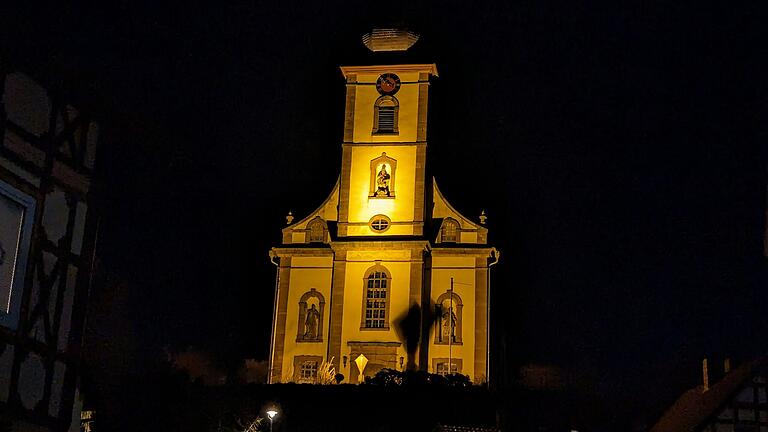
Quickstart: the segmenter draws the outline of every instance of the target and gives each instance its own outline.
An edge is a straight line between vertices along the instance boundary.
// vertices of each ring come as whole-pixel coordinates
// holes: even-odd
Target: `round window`
[[[377,215],[370,219],[369,225],[372,230],[376,232],[383,232],[387,230],[391,224],[391,220],[387,216],[383,215]]]

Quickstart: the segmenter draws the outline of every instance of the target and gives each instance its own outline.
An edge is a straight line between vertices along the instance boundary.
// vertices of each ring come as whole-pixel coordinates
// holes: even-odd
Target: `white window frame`
[[[389,309],[392,291],[392,278],[391,274],[387,268],[380,264],[377,264],[366,270],[363,280],[362,307],[360,330],[367,331],[374,331],[389,330],[389,324],[390,320]],[[385,297],[368,297],[369,289],[373,293],[383,293]],[[375,280],[382,282],[387,287],[375,287]],[[374,286],[369,288],[369,276],[374,276],[370,281],[374,282]],[[373,317],[374,311],[385,316]],[[375,278],[375,273],[381,273],[381,278]],[[371,311],[371,317],[367,316],[367,311]],[[372,304],[377,302],[378,306]],[[367,305],[371,303],[370,307]]]
[[[300,363],[299,378],[299,382],[306,383],[314,383],[317,381],[317,377],[319,366],[319,362],[316,360],[305,360]],[[305,372],[309,372],[309,376],[305,376]]]
[[[8,297],[4,295],[0,298],[2,302],[8,301],[7,310],[5,305],[0,307],[0,326],[15,330],[18,326],[21,302],[25,286],[25,281],[35,217],[36,201],[34,197],[25,193],[5,182],[0,179],[0,196],[20,204],[24,209],[23,217],[16,248],[15,262],[13,266],[13,274]]]

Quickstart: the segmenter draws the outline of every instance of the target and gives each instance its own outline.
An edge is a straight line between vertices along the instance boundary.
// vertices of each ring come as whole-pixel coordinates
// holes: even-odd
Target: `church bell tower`
[[[433,179],[426,178],[427,118],[429,82],[438,75],[435,63],[387,63],[340,67],[347,86],[340,176],[330,195],[319,208],[296,223],[291,219],[282,232],[282,245],[273,248],[269,255],[278,267],[270,358],[270,382],[329,382],[329,369],[344,376],[343,382],[357,383],[385,368],[400,370],[418,369],[440,374],[461,373],[476,382],[487,379],[488,327],[488,270],[498,260],[499,252],[488,246],[484,214],[476,222],[458,213],[444,198]],[[407,51],[418,39],[417,34],[405,30],[378,29],[364,36],[363,42],[373,53]]]
[[[408,65],[346,66],[341,68],[347,84],[345,123],[341,173],[338,224],[339,236],[422,236],[424,231],[425,209],[425,177],[428,91],[430,78],[437,75],[436,65],[432,64],[406,64]]]

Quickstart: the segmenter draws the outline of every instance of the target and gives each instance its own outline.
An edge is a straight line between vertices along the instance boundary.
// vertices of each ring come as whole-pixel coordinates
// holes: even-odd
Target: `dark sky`
[[[488,212],[493,244],[503,251],[502,260],[493,273],[495,336],[508,347],[506,368],[530,361],[560,364],[590,377],[609,395],[633,390],[646,397],[696,384],[700,358],[730,355],[742,360],[766,351],[766,262],[761,253],[765,214],[767,82],[761,59],[766,58],[765,12],[758,5],[717,7],[701,2],[648,2],[600,7],[549,2],[478,4],[467,2],[377,2],[367,5],[331,1],[305,2],[158,5],[153,1],[126,1],[113,4],[96,3],[82,9],[24,6],[4,25],[4,50],[14,62],[33,72],[55,67],[93,85],[106,117],[122,126],[100,157],[105,212],[100,248],[102,271],[132,287],[127,309],[142,353],[193,346],[231,358],[267,356],[274,273],[266,252],[277,243],[288,209],[301,218],[325,200],[339,173],[345,85],[337,66],[370,60],[359,37],[375,25],[403,22],[423,35],[417,46],[425,62],[436,62],[440,75],[431,86],[428,164],[448,199],[469,217]]]

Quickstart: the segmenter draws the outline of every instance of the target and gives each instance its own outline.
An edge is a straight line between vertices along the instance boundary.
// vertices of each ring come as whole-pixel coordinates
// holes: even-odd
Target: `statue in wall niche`
[[[456,316],[452,309],[449,307],[445,308],[441,319],[442,328],[441,329],[441,341],[447,341],[451,338],[450,340],[455,340],[455,334]]]
[[[376,182],[377,187],[376,196],[390,196],[390,181],[391,175],[387,171],[387,164],[382,164],[381,170],[378,172]]]
[[[314,304],[312,304],[310,309],[307,311],[305,323],[305,331],[303,335],[305,339],[318,339],[319,312]]]

